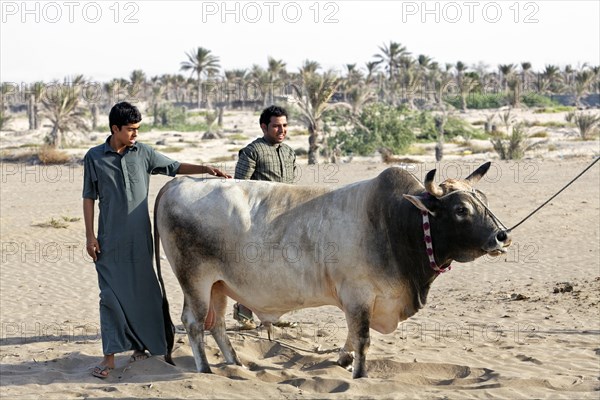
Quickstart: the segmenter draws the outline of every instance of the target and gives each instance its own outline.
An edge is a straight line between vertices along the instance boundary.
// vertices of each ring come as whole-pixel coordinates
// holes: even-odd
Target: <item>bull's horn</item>
[[[468,182],[472,185],[477,183],[487,172],[491,166],[491,162],[486,162],[486,163],[482,165],[465,179]]]
[[[444,193],[442,189],[437,185],[436,185],[433,180],[436,172],[436,170],[434,169],[427,173],[425,180],[425,187],[428,193],[429,193],[435,197],[439,197],[443,196]]]

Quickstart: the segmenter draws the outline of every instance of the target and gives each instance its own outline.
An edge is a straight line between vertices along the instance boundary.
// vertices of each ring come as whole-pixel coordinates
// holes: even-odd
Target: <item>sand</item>
[[[296,328],[275,329],[275,341],[268,341],[265,330],[240,331],[228,308],[227,319],[231,340],[246,368],[225,365],[216,343],[208,336],[207,351],[214,375],[197,374],[186,334],[177,333],[173,367],[159,356],[129,364],[129,354],[117,355],[117,367],[106,381],[89,375],[101,357],[97,279],[92,262],[84,253],[84,227],[81,209],[82,168],[79,164],[50,166],[3,163],[0,199],[1,266],[0,271],[0,396],[4,398],[304,398],[487,398],[597,399],[600,388],[600,168],[598,164],[513,233],[513,245],[506,255],[460,264],[434,281],[426,307],[387,336],[371,331],[367,379],[353,380],[350,373],[336,365],[338,347],[343,346],[347,330],[342,312],[333,306],[307,309],[284,315],[284,319],[299,322]],[[491,208],[508,226],[516,223],[575,176],[600,153],[598,139],[582,142],[562,128],[549,131],[552,146],[533,150],[521,161],[499,161],[492,151],[465,156],[458,145],[449,145],[445,162],[435,163],[431,152],[417,157],[422,163],[405,167],[422,179],[427,171],[437,167],[439,179],[466,175],[484,161],[493,161],[491,170],[478,186],[488,196]],[[200,141],[201,133],[149,133],[139,139],[149,144],[166,137],[168,147],[183,146],[183,151],[168,154],[178,160],[192,162],[226,159],[259,133],[253,113],[228,113],[226,123],[232,129],[234,124],[248,139]],[[332,165],[308,166],[305,159],[300,159],[300,185],[340,185],[374,177],[387,167],[377,155]],[[162,263],[174,321],[178,326],[183,296],[166,260]],[[9,149],[41,139],[42,132],[1,132],[1,146]],[[106,137],[96,133],[93,141],[88,134],[67,150],[77,156]],[[169,177],[156,176],[151,179],[151,203]],[[290,135],[293,148],[306,147],[306,136]],[[562,116],[525,114],[520,117],[558,119]],[[217,163],[232,173],[236,161]],[[66,227],[44,226],[53,219]],[[475,112],[468,118],[481,119]]]

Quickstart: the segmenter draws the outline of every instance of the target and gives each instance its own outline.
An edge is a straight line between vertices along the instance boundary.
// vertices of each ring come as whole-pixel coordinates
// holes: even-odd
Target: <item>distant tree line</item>
[[[224,109],[260,109],[272,103],[288,104],[293,108],[295,117],[305,126],[309,134],[309,163],[317,163],[320,155],[343,145],[340,141],[328,146],[326,119],[328,115],[336,116],[338,125],[350,125],[369,136],[375,135],[362,121],[372,117],[361,115],[370,104],[379,104],[379,111],[402,110],[428,110],[444,114],[451,110],[464,111],[470,108],[488,108],[551,105],[553,97],[563,94],[571,94],[574,106],[582,108],[585,95],[600,93],[600,66],[584,65],[579,67],[548,65],[536,73],[528,61],[517,64],[502,64],[493,69],[484,64],[469,66],[462,62],[440,64],[427,55],[413,55],[400,43],[391,41],[378,48],[378,52],[365,65],[345,64],[342,72],[324,71],[317,61],[306,60],[296,72],[287,70],[285,61],[268,57],[266,67],[254,64],[248,69],[221,70],[220,59],[206,48],[200,47],[185,53],[186,59],[180,63],[180,73],[149,77],[141,70],[133,70],[128,79],[116,78],[102,84],[86,79],[83,75],[67,78],[62,82],[21,84],[3,82],[1,88],[0,129],[10,121],[9,109],[26,109],[29,120],[29,129],[40,129],[40,115],[49,118],[53,126],[47,140],[50,145],[61,147],[63,133],[74,130],[97,129],[99,112],[106,113],[115,102],[124,100],[144,103],[154,125],[168,124],[168,107],[207,108],[222,116]],[[437,129],[441,131],[447,118],[439,117]],[[346,136],[347,143],[358,141]],[[394,125],[393,118],[385,122]]]

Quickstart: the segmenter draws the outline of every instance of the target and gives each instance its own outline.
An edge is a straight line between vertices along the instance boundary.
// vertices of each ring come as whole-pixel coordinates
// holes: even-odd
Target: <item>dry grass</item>
[[[37,151],[37,156],[40,162],[47,165],[52,164],[64,164],[70,162],[71,160],[70,156],[65,152],[57,149],[50,146],[43,146]]]
[[[53,228],[57,229],[66,228],[69,226],[68,223],[80,221],[82,219],[79,217],[61,216],[61,218],[56,218],[52,217],[49,221],[37,223],[31,225],[33,226],[45,228]]]
[[[71,156],[64,151],[48,146],[36,147],[22,146],[18,149],[4,149],[0,154],[0,161],[9,162],[26,163],[26,164],[38,162],[45,165],[60,164],[65,164],[73,161]]]
[[[168,146],[160,149],[161,152],[170,153],[175,153],[183,151],[185,149],[182,147],[172,146]]]
[[[550,134],[546,131],[541,131],[534,133],[529,136],[531,138],[547,138],[549,135]]]
[[[45,228],[53,228],[57,229],[66,228],[69,226],[66,222],[62,221],[59,219],[51,218],[49,221],[32,224],[32,226],[40,227]]]
[[[409,155],[418,156],[427,154],[427,152],[426,148],[422,146],[412,145],[405,151],[405,154]]]
[[[417,160],[412,159],[408,157],[400,157],[393,155],[391,151],[387,148],[383,148],[379,150],[379,151],[382,157],[382,161],[387,164],[404,163],[411,164],[415,163],[419,163],[419,161]]]
[[[5,162],[28,163],[32,162],[37,159],[36,153],[34,149],[29,149],[22,151],[17,151],[10,149],[4,149],[0,154],[0,161]]]
[[[215,157],[213,158],[209,161],[210,163],[229,162],[233,160],[234,160],[235,155],[233,153],[232,155]]]
[[[234,141],[238,140],[239,141],[245,141],[249,139],[248,136],[241,134],[235,134],[227,136],[227,139]]]
[[[493,147],[491,144],[486,146],[487,145],[475,144],[471,144],[468,149],[471,153],[472,154],[481,154],[493,151]]]

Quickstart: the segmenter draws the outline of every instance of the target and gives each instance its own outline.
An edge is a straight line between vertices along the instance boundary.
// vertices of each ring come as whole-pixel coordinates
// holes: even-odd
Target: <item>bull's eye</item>
[[[460,207],[457,207],[455,211],[456,211],[457,216],[461,216],[462,217],[467,216],[469,212],[468,208],[463,206],[458,206]]]

